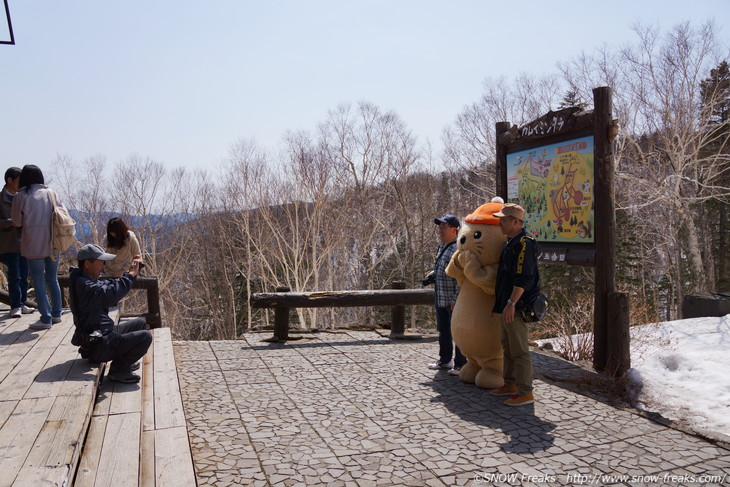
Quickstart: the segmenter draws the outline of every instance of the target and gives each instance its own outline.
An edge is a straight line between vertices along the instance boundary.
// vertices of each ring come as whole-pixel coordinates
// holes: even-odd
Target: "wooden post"
[[[274,315],[274,338],[278,341],[284,341],[288,340],[289,324],[289,316],[290,308],[275,308]],[[276,287],[276,292],[290,292],[291,290],[288,286]]]
[[[150,329],[161,328],[161,316],[158,281],[155,277],[146,287],[148,311],[147,322]]]
[[[391,314],[391,331],[390,333],[391,337],[404,335],[405,331],[405,306],[399,305],[401,306],[393,306]],[[401,290],[406,288],[406,283],[403,281],[392,281],[392,289],[397,289]]]
[[[511,126],[511,122],[498,122],[495,124],[496,160],[496,172],[495,176],[496,180],[496,195],[502,197],[506,203],[507,201],[507,187],[506,172],[503,167],[506,160],[506,152],[505,147],[500,138],[501,134],[509,130]]]
[[[628,296],[624,293],[613,292],[608,294],[608,316],[609,332],[607,338],[607,360],[605,372],[615,377],[621,377],[631,366],[630,348],[629,313],[629,303]]]
[[[609,87],[594,88],[594,124],[595,212],[595,245],[596,249],[595,262],[594,330],[594,367],[598,372],[606,370],[608,358],[609,325],[608,320],[608,294],[615,292],[615,236],[616,230],[615,213],[613,156],[609,131],[612,123],[612,93]]]

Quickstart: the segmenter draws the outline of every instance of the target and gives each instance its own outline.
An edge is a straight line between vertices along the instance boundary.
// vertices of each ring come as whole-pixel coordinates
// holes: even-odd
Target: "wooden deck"
[[[58,485],[97,486],[181,486],[196,485],[169,329],[160,328],[153,331],[154,341],[139,371],[142,376],[141,384],[118,384],[104,379],[105,367],[95,366],[82,359],[70,342],[74,329],[69,311],[64,311],[63,321],[49,330],[37,331],[27,327],[39,317],[37,313],[16,319],[8,318],[5,310],[0,312],[0,397],[0,486]]]

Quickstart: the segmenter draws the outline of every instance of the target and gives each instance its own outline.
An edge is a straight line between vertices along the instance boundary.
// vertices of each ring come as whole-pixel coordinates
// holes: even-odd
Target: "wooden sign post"
[[[507,202],[519,202],[527,211],[526,227],[529,233],[539,241],[542,261],[595,267],[594,348],[594,369],[619,377],[630,368],[628,298],[615,290],[615,225],[614,182],[612,141],[616,126],[611,115],[611,89],[607,87],[594,88],[594,111],[584,111],[577,106],[549,113],[519,128],[508,122],[496,123],[497,192]]]

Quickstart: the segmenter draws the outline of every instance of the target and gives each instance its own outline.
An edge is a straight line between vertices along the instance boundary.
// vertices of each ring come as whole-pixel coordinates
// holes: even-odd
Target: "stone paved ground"
[[[730,485],[730,451],[576,392],[545,379],[535,381],[536,405],[516,409],[502,405],[503,400],[447,374],[424,367],[438,355],[435,341],[393,342],[373,332],[349,332],[336,334],[322,333],[311,338],[277,345],[262,341],[270,335],[250,334],[239,341],[199,342],[175,342],[174,347],[199,485],[323,485],[382,486],[405,485]],[[569,363],[534,353],[538,376],[560,375],[572,368]]]

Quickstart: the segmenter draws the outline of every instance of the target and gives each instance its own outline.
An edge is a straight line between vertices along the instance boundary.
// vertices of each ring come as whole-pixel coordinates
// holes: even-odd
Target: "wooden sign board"
[[[498,193],[508,202],[520,204],[526,211],[525,229],[538,241],[543,252],[540,259],[549,262],[577,265],[593,265],[595,261],[595,186],[594,141],[592,121],[592,112],[585,112],[575,106],[556,112],[551,112],[519,128],[513,126],[501,134],[497,133],[498,151]]]

